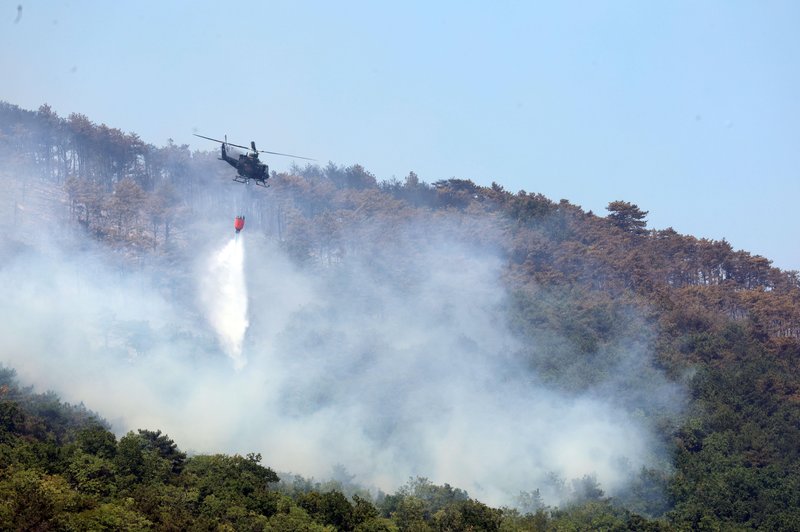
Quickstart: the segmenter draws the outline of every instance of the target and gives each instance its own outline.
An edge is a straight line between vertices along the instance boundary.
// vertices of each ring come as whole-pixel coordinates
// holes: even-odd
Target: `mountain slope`
[[[605,472],[598,455],[572,477],[566,462],[548,484],[543,472],[530,464],[525,490],[562,509],[579,500],[585,505],[540,516],[549,525],[604,516],[628,523],[635,518],[607,502],[659,519],[660,526],[792,529],[800,519],[796,512],[800,465],[797,449],[800,336],[800,286],[797,273],[772,268],[767,259],[731,249],[730,244],[646,228],[646,212],[625,201],[612,202],[605,217],[530,192],[508,193],[499,184],[484,188],[457,178],[425,184],[413,172],[402,182],[379,182],[363,167],[310,166],[273,177],[267,192],[235,186],[212,154],[190,153],[186,147],[142,145],[135,137],[98,126],[78,115],[58,119],[45,108],[30,113],[5,104],[0,142],[6,190],[25,195],[25,217],[5,203],[1,221],[7,229],[2,254],[13,259],[45,234],[72,235],[81,246],[98,245],[101,254],[111,256],[118,276],[157,278],[156,292],[191,309],[193,264],[236,214],[247,214],[246,237],[265,252],[251,247],[251,301],[264,317],[249,334],[254,349],[266,337],[272,349],[292,354],[293,363],[279,368],[293,374],[281,387],[281,409],[295,417],[276,420],[313,419],[335,404],[339,415],[367,412],[347,429],[366,431],[365,443],[395,450],[419,444],[401,426],[421,427],[456,450],[470,449],[484,466],[445,468],[442,461],[427,461],[432,471],[485,478],[507,474],[508,463],[546,454],[560,442],[597,438],[600,432],[581,433],[593,416],[630,441],[647,441],[640,452],[627,449],[627,474]],[[110,344],[126,348],[143,364],[161,352],[154,318],[127,321]],[[536,441],[527,453],[486,443],[470,426],[483,423],[515,444]],[[193,352],[212,352],[198,330],[180,330]],[[420,417],[416,396],[450,414],[440,419]],[[383,511],[402,527],[411,527],[397,504]],[[365,404],[349,400],[352,388],[369,391]],[[280,277],[291,297],[256,270]],[[306,513],[322,516],[315,503],[307,502]],[[417,519],[433,524],[434,515],[421,511]],[[386,373],[413,383],[403,388]],[[436,430],[453,435],[451,440],[438,438]],[[536,503],[527,526],[534,527]]]

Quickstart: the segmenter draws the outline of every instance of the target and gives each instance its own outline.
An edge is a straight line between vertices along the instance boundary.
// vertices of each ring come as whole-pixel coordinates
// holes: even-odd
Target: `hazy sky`
[[[262,149],[299,154],[342,165],[362,164],[380,180],[405,177],[412,169],[427,183],[456,176],[485,186],[495,181],[511,191],[539,192],[556,201],[563,198],[604,216],[610,200],[630,200],[649,212],[650,226],[713,239],[726,238],[735,248],[766,256],[783,269],[800,269],[796,207],[800,189],[800,46],[800,1],[532,1],[274,2],[38,1],[14,0],[0,3],[0,99],[31,110],[47,102],[62,116],[78,111],[96,122],[139,134],[146,142],[162,146],[169,138],[205,150],[216,146],[190,135],[224,136],[243,145],[254,139]],[[269,158],[272,169],[286,170],[292,159]]]

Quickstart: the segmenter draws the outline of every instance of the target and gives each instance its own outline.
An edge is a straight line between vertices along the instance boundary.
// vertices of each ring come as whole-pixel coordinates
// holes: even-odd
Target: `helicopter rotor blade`
[[[299,156],[288,154],[263,150],[258,150],[259,153],[264,153],[283,156],[296,158],[305,160],[316,161],[316,159]]]
[[[232,146],[240,148],[246,150],[251,150],[248,147],[231,143],[226,143],[230,146]]]
[[[243,146],[227,142],[227,136],[225,141],[221,140],[212,138],[197,134],[192,134],[195,136],[209,140],[213,141],[230,146],[241,148],[247,150],[251,149],[249,147]]]
[[[212,138],[197,134],[192,134],[195,136],[202,138],[220,143],[227,144],[227,141],[223,141],[216,139]]]
[[[316,159],[305,157],[289,154],[270,151],[264,150],[253,150],[254,142],[251,143],[251,147],[244,146],[227,142],[227,136],[225,141],[197,134],[192,134],[195,136],[230,146],[240,148],[246,150],[255,151],[259,153],[263,153],[275,155],[283,156],[312,161],[316,161]]]

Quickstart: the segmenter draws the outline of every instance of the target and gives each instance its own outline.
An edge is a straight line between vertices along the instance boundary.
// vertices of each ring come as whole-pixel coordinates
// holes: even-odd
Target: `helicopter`
[[[234,181],[247,184],[252,180],[257,185],[265,187],[269,186],[266,182],[269,177],[269,170],[268,166],[259,160],[259,153],[264,153],[314,161],[315,159],[288,154],[262,150],[258,150],[254,141],[251,141],[250,148],[236,144],[229,143],[226,135],[224,140],[220,140],[196,134],[194,136],[217,142],[221,144],[221,159],[237,169],[237,174],[233,179]],[[248,150],[247,154],[240,154],[235,150],[231,150],[234,156],[228,155],[229,147],[234,147]]]

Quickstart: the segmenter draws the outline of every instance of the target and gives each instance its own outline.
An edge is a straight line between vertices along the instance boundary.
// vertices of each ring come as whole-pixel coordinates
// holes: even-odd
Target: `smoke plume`
[[[0,360],[17,370],[22,382],[58,392],[66,402],[83,402],[109,420],[117,435],[139,428],[164,430],[187,452],[260,452],[269,467],[324,479],[339,464],[363,484],[391,491],[415,475],[466,489],[470,495],[493,504],[508,503],[521,490],[541,489],[546,502],[557,503],[564,497],[563,482],[593,474],[608,496],[619,492],[641,467],[659,466],[663,457],[638,403],[658,408],[676,401],[677,393],[663,377],[632,396],[629,376],[640,371],[647,356],[620,338],[618,367],[609,369],[610,378],[583,393],[566,392],[544,383],[523,353],[544,353],[559,341],[555,333],[523,341],[508,328],[508,295],[502,283],[504,260],[489,246],[478,246],[468,237],[472,232],[439,218],[386,225],[368,219],[348,243],[350,255],[299,266],[275,240],[252,232],[245,257],[243,241],[190,246],[178,267],[155,263],[135,268],[119,266],[111,253],[81,236],[26,245],[7,237],[0,264]],[[195,242],[219,242],[220,221],[205,219],[191,230]]]

